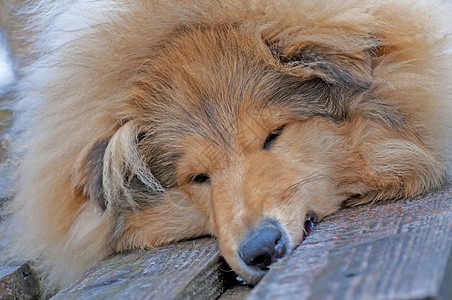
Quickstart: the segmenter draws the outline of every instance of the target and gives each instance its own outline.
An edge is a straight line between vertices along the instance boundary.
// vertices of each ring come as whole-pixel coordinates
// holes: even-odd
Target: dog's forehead
[[[169,41],[165,41],[155,49],[157,53],[152,60],[141,67],[133,82],[131,102],[139,108],[135,115],[145,115],[145,119],[151,122],[171,129],[171,124],[177,124],[183,121],[184,127],[177,131],[197,130],[202,125],[219,127],[222,131],[237,119],[240,111],[255,109],[253,113],[261,108],[276,107],[281,110],[291,110],[297,114],[323,114],[325,104],[318,101],[324,97],[325,85],[318,79],[308,80],[287,72],[273,55],[265,41],[255,34],[245,31],[241,31],[232,26],[196,27],[188,29],[179,29],[177,36]]]
[[[320,79],[307,80],[288,73],[281,69],[265,42],[254,36],[249,36],[232,28],[227,28],[201,28],[183,32],[180,36],[161,48],[158,58],[143,66],[135,80],[131,102],[137,108],[130,110],[134,114],[128,118],[140,120],[147,137],[142,143],[150,164],[156,169],[165,169],[174,164],[174,157],[179,157],[186,153],[187,145],[181,142],[194,137],[201,138],[207,142],[206,147],[222,149],[233,146],[237,139],[248,139],[268,135],[270,131],[277,128],[282,119],[293,119],[313,115],[326,114],[322,101],[325,85]]]

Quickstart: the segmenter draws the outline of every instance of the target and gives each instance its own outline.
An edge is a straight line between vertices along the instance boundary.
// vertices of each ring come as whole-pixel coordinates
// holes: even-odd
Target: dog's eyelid
[[[283,125],[270,132],[265,141],[263,145],[263,149],[268,151],[271,145],[279,136],[282,132],[286,125]]]
[[[194,174],[188,178],[191,183],[196,183],[200,184],[202,183],[206,183],[210,182],[210,176],[208,174],[203,173],[199,174]]]

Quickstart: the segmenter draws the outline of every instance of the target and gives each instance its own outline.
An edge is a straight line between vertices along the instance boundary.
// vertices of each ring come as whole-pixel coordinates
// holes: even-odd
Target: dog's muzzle
[[[288,246],[288,238],[277,221],[270,219],[264,219],[260,224],[260,225],[253,229],[241,243],[238,250],[238,253],[243,262],[250,267],[257,270],[266,271],[270,265],[286,255],[290,250]],[[311,212],[308,212],[305,219],[303,240],[309,235],[318,223],[318,219],[315,213]]]
[[[284,256],[287,251],[287,243],[282,230],[276,221],[268,219],[265,219],[261,224],[251,231],[245,239],[241,243],[238,250],[239,255],[242,260],[247,266],[260,270],[268,270],[268,266]]]

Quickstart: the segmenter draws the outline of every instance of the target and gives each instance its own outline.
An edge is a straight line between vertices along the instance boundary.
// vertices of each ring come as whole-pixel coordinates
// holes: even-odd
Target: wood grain
[[[0,300],[14,300],[18,299],[25,300],[30,300],[39,299],[40,293],[40,287],[37,276],[33,269],[27,264],[24,264],[16,266],[0,266]]]
[[[429,299],[452,299],[450,275],[452,264],[452,186],[444,190],[411,200],[372,204],[350,209],[345,209],[321,222],[315,230],[291,256],[273,265],[270,271],[253,290],[247,299]]]
[[[224,279],[221,270],[222,261],[215,240],[206,238],[198,240],[187,241],[159,249],[144,251],[138,251],[116,255],[109,258],[87,271],[81,279],[56,295],[52,299],[131,299],[216,299],[224,290]]]

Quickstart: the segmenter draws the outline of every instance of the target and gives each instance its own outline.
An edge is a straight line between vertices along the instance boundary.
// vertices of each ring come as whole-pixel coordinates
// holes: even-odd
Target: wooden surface
[[[188,241],[159,249],[147,251],[138,251],[120,254],[106,259],[86,272],[82,278],[52,298],[53,300],[62,299],[182,299],[216,299],[224,290],[224,279],[221,271],[222,260],[214,240],[205,238],[192,241]]]
[[[38,280],[36,274],[28,264],[24,264],[19,266],[0,266],[0,299],[5,300],[14,300],[18,299],[23,300],[29,300],[38,299],[40,292],[40,288]]]
[[[291,256],[275,264],[261,282],[253,290],[247,299],[416,299],[452,299],[452,264],[452,188],[448,186],[445,190],[412,200],[390,202],[367,205],[351,209],[345,209],[321,222],[313,232]]]

